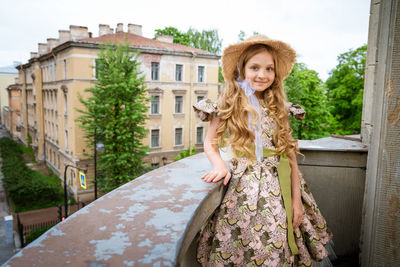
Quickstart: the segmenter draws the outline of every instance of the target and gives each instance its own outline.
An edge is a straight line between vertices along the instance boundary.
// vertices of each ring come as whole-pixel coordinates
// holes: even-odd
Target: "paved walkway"
[[[14,255],[14,242],[10,243],[7,243],[5,237],[5,224],[4,217],[10,215],[9,209],[7,201],[5,192],[2,181],[3,176],[1,172],[1,168],[2,160],[0,157],[0,265],[1,265],[7,261],[10,257]],[[0,138],[5,136],[9,137],[8,133],[3,129],[0,129]]]

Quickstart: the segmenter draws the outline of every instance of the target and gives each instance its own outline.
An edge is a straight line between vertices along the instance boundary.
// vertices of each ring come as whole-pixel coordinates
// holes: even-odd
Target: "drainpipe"
[[[191,107],[192,107],[192,96],[193,92],[194,74],[194,63],[196,58],[196,54],[195,52],[191,52],[192,54],[191,69],[190,88],[189,101],[190,105],[189,110],[189,148],[191,151],[192,141],[192,119],[193,111]]]

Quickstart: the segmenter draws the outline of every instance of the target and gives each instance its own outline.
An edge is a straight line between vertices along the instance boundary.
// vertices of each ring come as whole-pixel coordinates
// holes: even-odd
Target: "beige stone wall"
[[[15,78],[19,76],[16,74],[4,74],[0,73],[0,105],[1,111],[0,111],[2,114],[4,106],[9,106],[8,100],[8,96],[7,87],[10,85],[15,83]],[[2,120],[1,123],[3,123]]]
[[[43,160],[62,178],[64,174],[64,169],[67,164],[89,168],[88,181],[93,177],[93,166],[84,154],[93,154],[93,149],[88,147],[83,137],[84,133],[75,120],[81,115],[76,109],[83,109],[77,94],[88,97],[84,90],[89,87],[93,86],[95,74],[93,67],[97,57],[98,49],[90,48],[70,47],[44,59],[32,62],[20,70],[20,78],[22,82],[21,103],[21,121],[26,131],[21,131],[21,139],[26,143],[27,128],[37,149],[37,158]],[[159,147],[152,148],[147,158],[148,162],[162,166],[163,162],[162,158],[166,157],[165,163],[171,162],[180,150],[195,146],[202,148],[202,142],[196,144],[196,127],[203,127],[203,139],[209,124],[201,122],[193,111],[192,106],[200,95],[216,101],[218,94],[218,59],[210,58],[194,57],[190,54],[182,57],[182,53],[174,55],[164,55],[147,53],[143,50],[139,58],[142,63],[141,67],[149,92],[149,96],[156,95],[160,96],[160,114],[154,115],[149,111],[149,119],[146,125],[149,130],[154,129],[160,129]],[[90,198],[93,189],[83,190],[79,187],[78,171],[70,168],[67,173],[67,181],[75,195],[82,199]],[[159,80],[151,81],[151,62],[160,62]],[[175,96],[183,96],[183,113],[175,114]],[[183,66],[183,81],[175,81],[176,63]],[[175,145],[175,128],[182,128],[182,145]],[[198,66],[204,67],[204,82],[198,82]],[[143,141],[143,144],[151,146],[151,131]],[[32,81],[32,73],[36,79]]]

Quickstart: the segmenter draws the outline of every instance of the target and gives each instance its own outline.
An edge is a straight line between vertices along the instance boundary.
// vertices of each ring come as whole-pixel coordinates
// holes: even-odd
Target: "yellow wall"
[[[83,109],[83,105],[79,102],[78,93],[85,98],[89,95],[83,91],[95,83],[93,66],[99,50],[94,48],[84,48],[70,47],[44,60],[33,62],[20,71],[20,78],[22,82],[21,105],[21,120],[25,126],[31,126],[37,121],[37,132],[31,134],[37,146],[37,158],[45,159],[47,163],[57,173],[62,177],[65,165],[69,164],[87,166],[87,158],[83,153],[93,153],[91,148],[87,147],[83,131],[78,125],[77,118],[81,115],[76,109]],[[148,157],[151,162],[162,164],[161,156],[166,155],[169,163],[180,150],[192,147],[196,144],[196,127],[201,126],[205,127],[204,136],[208,124],[200,121],[193,111],[192,106],[196,101],[198,95],[202,95],[213,100],[217,100],[218,90],[218,59],[187,56],[151,54],[143,52],[138,59],[142,62],[141,67],[150,95],[159,94],[161,99],[161,115],[150,115],[146,125],[148,129],[160,129],[160,147],[152,149]],[[77,172],[75,170],[67,172],[67,178],[74,192],[82,191],[79,185]],[[160,62],[160,81],[151,81],[151,62]],[[174,127],[183,127],[183,146],[174,146]],[[175,104],[175,95],[183,95],[183,114],[174,114]],[[183,81],[175,81],[175,64],[183,64]],[[197,83],[197,72],[198,66],[205,66],[205,82]],[[35,75],[36,96],[30,96],[30,92],[33,87],[31,79],[31,72]],[[31,104],[35,100],[37,105],[35,110],[25,108],[27,104]],[[150,133],[142,142],[146,145],[150,145]],[[66,113],[64,107],[64,93],[67,98]],[[65,137],[65,131],[68,131],[68,146]],[[26,132],[21,134],[26,144]],[[26,82],[24,78],[23,72],[26,72]],[[51,95],[53,95],[53,103],[51,103]],[[24,103],[26,98],[29,103]],[[57,134],[53,132],[58,129]]]

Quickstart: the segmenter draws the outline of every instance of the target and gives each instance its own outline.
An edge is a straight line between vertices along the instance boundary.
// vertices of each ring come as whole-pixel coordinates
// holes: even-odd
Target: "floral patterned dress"
[[[295,241],[299,251],[298,255],[292,256],[287,239],[287,220],[282,198],[280,185],[278,179],[277,167],[279,162],[279,156],[265,157],[262,162],[247,166],[246,158],[232,159],[230,163],[232,176],[225,195],[221,204],[214,213],[200,233],[197,255],[198,261],[204,266],[312,266],[313,262],[327,259],[328,253],[325,246],[332,239],[332,235],[316,203],[303,178],[300,173],[301,194],[305,212],[303,220],[299,228],[294,231]],[[262,110],[263,147],[275,149],[272,140],[275,124],[268,114],[267,108],[263,105]],[[194,105],[195,111],[199,114],[201,119],[205,121],[209,120],[211,114],[217,115],[217,105],[206,98]],[[298,105],[288,105],[290,115],[295,115],[304,112]]]

